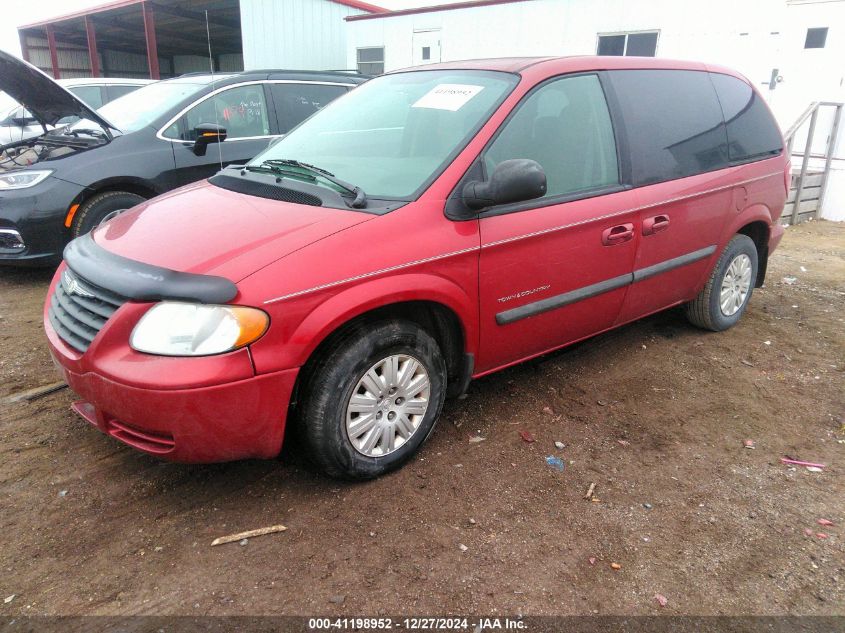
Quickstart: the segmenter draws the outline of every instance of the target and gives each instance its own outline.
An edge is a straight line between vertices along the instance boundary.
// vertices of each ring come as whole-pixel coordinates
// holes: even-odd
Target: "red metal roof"
[[[76,18],[80,18],[85,16],[139,4],[143,0],[114,0],[114,1],[59,16],[45,20],[18,26],[19,29],[24,29],[42,26],[49,24]]]
[[[25,29],[43,26],[54,23],[118,9],[138,4],[145,0],[113,0],[113,1],[98,5],[74,12],[57,16],[52,18],[19,26],[18,29]],[[327,0],[327,1],[375,14],[380,13],[389,13],[387,9],[358,0]]]
[[[532,0],[469,0],[448,4],[419,7],[392,11],[387,11],[366,15],[355,15],[344,18],[347,21],[352,21],[395,17],[407,15],[463,9],[531,1]]]
[[[388,13],[389,10],[378,6],[357,0],[328,0],[332,2],[375,14],[380,13]]]

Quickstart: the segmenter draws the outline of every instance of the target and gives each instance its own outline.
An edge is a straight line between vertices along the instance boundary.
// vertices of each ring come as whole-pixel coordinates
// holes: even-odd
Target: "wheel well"
[[[86,189],[83,195],[83,200],[87,199],[95,195],[106,192],[122,191],[135,194],[148,199],[157,195],[157,192],[150,187],[143,184],[129,181],[120,181],[96,186],[96,188]]]
[[[71,203],[70,208],[74,205],[80,205],[94,196],[103,193],[120,191],[135,194],[147,199],[151,198],[157,195],[156,191],[150,187],[140,183],[129,181],[113,181],[93,185],[85,189],[80,193],[76,197]]]
[[[357,316],[336,329],[323,339],[311,355],[299,373],[294,393],[294,400],[298,400],[300,387],[307,384],[311,374],[322,358],[346,338],[369,324],[379,321],[398,319],[414,323],[424,330],[436,340],[446,362],[447,372],[448,395],[458,395],[463,389],[453,393],[453,387],[465,387],[468,368],[464,352],[465,340],[463,328],[458,317],[454,311],[442,304],[430,301],[409,301],[382,306]]]
[[[755,244],[758,256],[758,269],[757,278],[755,281],[755,287],[761,287],[764,282],[766,273],[768,258],[768,245],[770,229],[766,223],[761,221],[756,221],[748,224],[739,229],[738,234],[742,234],[751,238]]]

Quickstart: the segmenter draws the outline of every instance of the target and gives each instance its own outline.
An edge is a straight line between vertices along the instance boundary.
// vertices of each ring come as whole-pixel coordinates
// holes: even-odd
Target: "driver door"
[[[539,162],[547,176],[547,195],[537,200],[489,208],[480,215],[481,254],[479,259],[481,340],[478,368],[481,372],[531,357],[611,327],[620,311],[631,278],[638,237],[635,195],[621,185],[614,131],[598,74],[570,75],[543,83],[524,98],[482,157],[487,175],[504,159],[527,158]]]
[[[175,185],[179,186],[209,177],[228,164],[246,162],[266,148],[273,139],[275,122],[269,111],[269,102],[263,84],[247,84],[229,88],[205,97],[193,105],[175,122],[164,131],[164,137],[173,140],[175,168]],[[224,142],[209,145],[204,156],[194,155],[193,143],[196,139],[195,127],[205,123],[217,124],[226,128],[227,138]]]

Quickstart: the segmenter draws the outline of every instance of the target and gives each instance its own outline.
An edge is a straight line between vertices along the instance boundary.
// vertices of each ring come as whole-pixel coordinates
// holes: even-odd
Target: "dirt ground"
[[[817,222],[788,229],[781,248],[772,256],[766,288],[758,289],[741,324],[724,334],[694,330],[676,309],[474,383],[466,399],[448,402],[439,426],[418,457],[399,472],[365,484],[341,484],[314,473],[290,446],[279,460],[204,466],[173,465],[147,457],[102,435],[68,410],[74,396],[66,389],[30,403],[7,403],[4,396],[57,380],[45,346],[40,318],[49,272],[0,271],[0,615],[89,614],[410,614],[845,614],[845,246],[845,225]],[[212,548],[214,537],[280,522],[288,531]],[[788,467],[779,461],[785,455],[827,465],[822,473]],[[566,459],[563,473],[545,464],[549,454]],[[594,481],[596,502],[582,498]],[[521,429],[534,434],[534,444],[521,440]],[[820,517],[835,522],[831,528],[816,524]]]

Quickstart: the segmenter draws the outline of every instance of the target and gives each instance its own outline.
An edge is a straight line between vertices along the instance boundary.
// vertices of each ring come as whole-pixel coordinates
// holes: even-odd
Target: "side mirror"
[[[504,161],[496,166],[489,180],[484,182],[472,181],[466,184],[462,193],[463,202],[470,208],[476,210],[496,205],[505,204],[535,199],[545,195],[547,188],[546,176],[542,167],[535,161],[528,159],[512,159]]]
[[[208,145],[212,143],[217,143],[225,141],[227,137],[227,132],[225,128],[216,124],[206,123],[197,126],[194,130],[197,137],[193,147],[193,151],[196,156],[205,156]]]

